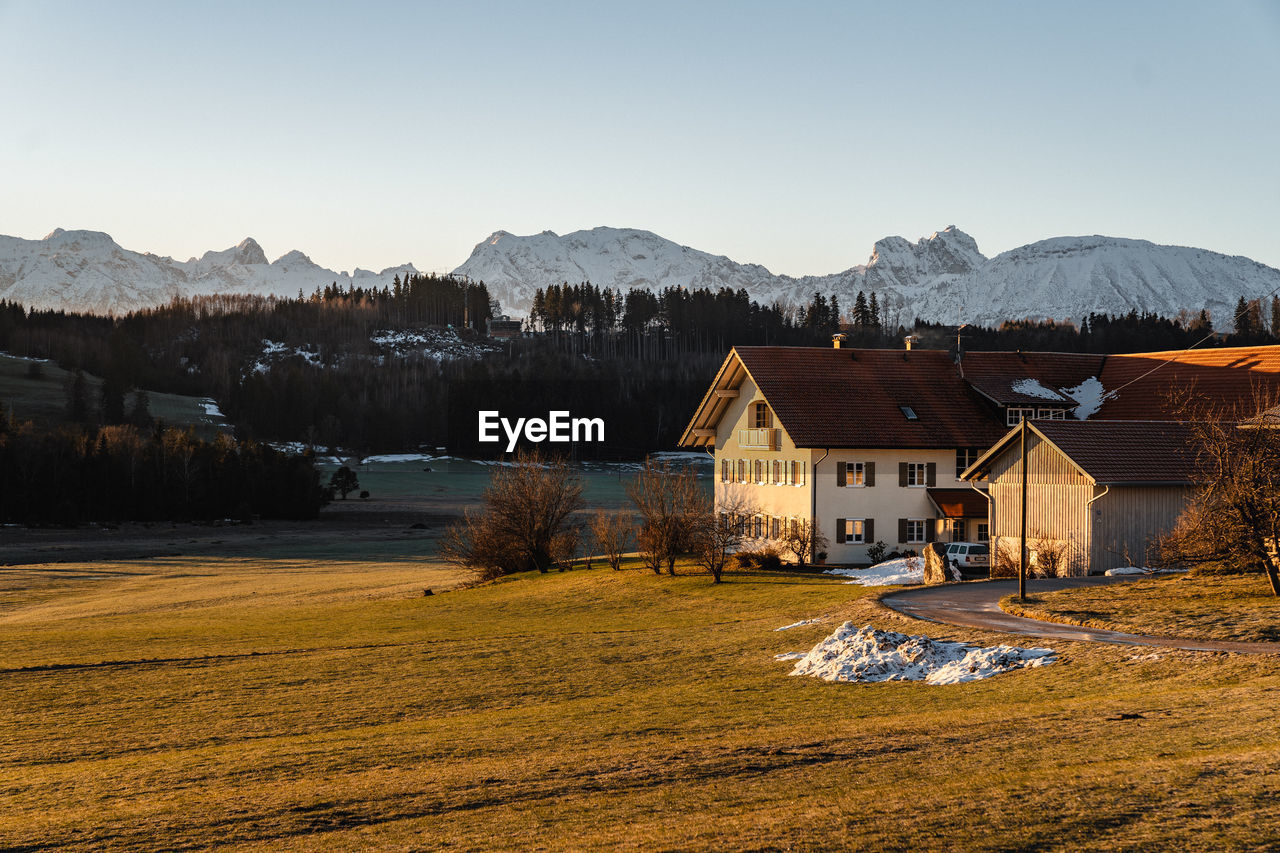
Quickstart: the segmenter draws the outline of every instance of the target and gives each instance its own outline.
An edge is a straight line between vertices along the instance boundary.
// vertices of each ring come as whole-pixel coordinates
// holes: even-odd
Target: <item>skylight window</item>
[[[918,417],[914,410],[909,406],[900,406],[899,408],[907,420],[913,421],[918,420]]]

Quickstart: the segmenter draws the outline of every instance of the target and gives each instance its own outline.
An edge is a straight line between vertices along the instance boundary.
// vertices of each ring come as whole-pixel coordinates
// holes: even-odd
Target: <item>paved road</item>
[[[998,605],[999,598],[1017,591],[1017,580],[1001,580],[939,585],[912,589],[888,595],[881,599],[884,604],[911,617],[940,623],[1044,638],[1102,642],[1128,645],[1169,647],[1190,650],[1280,654],[1280,643],[1254,642],[1200,641],[1134,634],[1028,619],[1003,612]],[[1061,578],[1027,581],[1027,594],[1034,594],[1069,588],[1130,581],[1130,577]]]

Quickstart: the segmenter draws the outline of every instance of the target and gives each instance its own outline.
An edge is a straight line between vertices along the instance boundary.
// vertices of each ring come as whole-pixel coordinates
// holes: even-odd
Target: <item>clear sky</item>
[[[1280,266],[1280,2],[795,2],[472,3],[174,2],[0,0],[0,234],[36,239],[56,227],[104,230],[127,248],[184,258],[255,236],[272,259],[295,247],[335,270],[413,262],[424,270],[450,270],[492,231],[560,233],[602,225],[648,229],[678,242],[789,274],[830,273],[865,262],[875,240],[894,233],[915,240],[953,223],[974,236],[987,255],[1056,235],[1103,234],[1212,249]]]

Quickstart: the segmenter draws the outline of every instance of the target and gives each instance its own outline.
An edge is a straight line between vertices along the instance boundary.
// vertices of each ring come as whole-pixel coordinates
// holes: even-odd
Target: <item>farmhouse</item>
[[[1023,466],[1022,433],[1026,432],[1027,545],[1031,566],[1053,575],[1085,575],[1092,568],[1131,564],[1144,565],[1154,537],[1173,528],[1190,495],[1196,453],[1190,427],[1182,422],[1035,420],[1013,429],[963,473],[964,480],[987,479],[990,498],[991,547],[1016,561],[1021,543]]]
[[[1247,409],[1257,395],[1280,392],[1280,346],[1110,356],[1064,353],[966,352],[911,349],[877,350],[843,348],[838,335],[833,348],[739,347],[729,353],[679,442],[715,453],[717,501],[743,496],[755,511],[743,520],[751,539],[777,539],[788,526],[803,520],[815,525],[826,537],[832,563],[867,563],[869,545],[882,541],[889,550],[918,549],[928,541],[987,541],[1008,514],[1001,504],[992,516],[988,503],[1002,494],[998,488],[988,495],[983,478],[1009,462],[1005,456],[988,458],[997,443],[1008,451],[1008,428],[1032,419],[1042,442],[1059,425],[1069,430],[1082,420],[1171,421],[1183,416],[1177,396],[1191,394],[1221,407]],[[1059,464],[1071,478],[1044,483],[1031,500],[1045,505],[1046,559],[1049,540],[1070,544],[1077,569],[1127,551],[1136,559],[1147,545],[1112,525],[1115,518],[1095,501],[1089,508],[1105,512],[1101,521],[1087,529],[1079,507],[1070,526],[1051,527],[1048,520],[1062,516],[1047,506],[1057,486],[1119,490],[1143,488],[1141,500],[1158,500],[1147,520],[1163,524],[1176,492],[1186,490],[1185,472],[1166,470],[1165,460],[1145,458],[1155,479],[1136,477],[1122,482],[1087,453],[1089,442],[1111,440],[1109,433],[1085,431],[1061,439],[1070,449]],[[978,473],[963,476],[982,456],[990,464]],[[1152,432],[1176,436],[1175,426],[1150,426]]]

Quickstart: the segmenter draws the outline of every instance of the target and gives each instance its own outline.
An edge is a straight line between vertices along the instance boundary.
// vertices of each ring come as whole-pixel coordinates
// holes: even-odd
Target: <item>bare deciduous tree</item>
[[[442,544],[442,554],[447,561],[473,570],[486,577],[535,569],[543,573],[567,551],[576,549],[575,523],[571,517],[582,505],[582,483],[563,458],[544,458],[536,453],[519,452],[512,465],[495,467],[483,496],[484,506],[479,512],[468,512],[462,521],[448,528]]]
[[[1274,595],[1280,596],[1280,561],[1276,551],[1280,538],[1280,409],[1272,399],[1256,399],[1254,416],[1244,418],[1202,408],[1191,410],[1189,421],[1196,448],[1195,495],[1173,531],[1161,538],[1160,551],[1163,561],[1226,571],[1265,572]]]
[[[717,501],[711,494],[699,493],[689,506],[688,525],[693,555],[697,564],[708,571],[713,576],[713,583],[720,583],[727,564],[744,539],[744,532],[738,519],[756,514],[759,510],[744,489],[725,489]]]
[[[620,570],[622,555],[626,551],[634,532],[634,524],[628,515],[618,512],[611,513],[599,509],[593,516],[590,522],[590,527],[597,548],[602,549],[607,560],[613,570]]]
[[[678,555],[691,551],[690,520],[694,508],[702,493],[691,467],[673,468],[668,464],[646,460],[644,466],[627,488],[627,493],[637,508],[641,524],[637,539],[645,564],[659,573],[664,563],[669,574],[674,575],[674,566]]]

